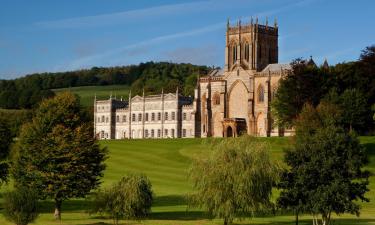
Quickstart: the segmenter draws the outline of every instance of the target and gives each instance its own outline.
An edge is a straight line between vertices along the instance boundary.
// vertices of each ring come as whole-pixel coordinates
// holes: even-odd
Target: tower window
[[[140,112],[138,115],[138,121],[142,121],[142,114]]]
[[[235,44],[232,48],[232,53],[233,59],[232,57],[233,63],[234,64],[236,62],[237,58],[237,47]]]
[[[249,58],[250,52],[249,53],[250,48],[249,50],[249,45],[247,42],[245,45],[245,59],[248,63],[249,62]]]
[[[151,120],[154,121],[155,119],[155,113],[152,113],[151,116]]]
[[[126,122],[126,115],[124,115],[123,118],[123,122]]]
[[[145,115],[145,121],[148,121],[149,114],[147,112]]]
[[[264,101],[264,88],[261,84],[258,88],[258,101],[259,103],[263,103]]]
[[[175,120],[175,112],[172,112],[172,120]]]

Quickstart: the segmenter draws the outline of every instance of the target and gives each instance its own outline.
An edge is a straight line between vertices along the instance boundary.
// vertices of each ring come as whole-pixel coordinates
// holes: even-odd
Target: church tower
[[[258,17],[255,22],[251,18],[251,22],[247,24],[242,24],[239,20],[235,26],[231,26],[228,19],[227,25],[226,38],[225,65],[225,71],[231,71],[236,65],[240,66],[246,70],[252,70],[258,72],[264,69],[269,64],[278,63],[278,28],[276,20],[273,27],[268,25],[268,18],[265,25],[258,24]]]

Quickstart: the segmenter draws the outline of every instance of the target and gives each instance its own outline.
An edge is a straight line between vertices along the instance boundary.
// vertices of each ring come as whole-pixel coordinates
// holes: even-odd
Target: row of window
[[[162,136],[161,131],[161,129],[157,129],[157,130],[152,129],[150,130],[146,129],[144,132],[144,137],[147,138],[152,138],[156,137],[160,138]],[[164,128],[164,132],[163,136],[166,137],[170,136],[170,137],[174,138],[175,136],[175,129],[169,129],[171,130],[165,129]],[[187,137],[187,131],[186,129],[182,129],[182,137]],[[132,130],[132,134],[134,138],[135,136],[135,130]],[[138,137],[142,133],[140,129],[138,132]],[[190,134],[192,137],[193,133],[192,130],[190,130]],[[124,132],[124,137],[126,137],[126,132]]]
[[[157,112],[159,113],[146,113],[145,116],[145,121],[160,121],[161,119],[161,112]],[[171,112],[170,114],[167,112],[165,112],[164,115],[164,120],[167,121],[169,120],[174,121],[176,118],[176,116],[175,112]],[[137,117],[137,115],[133,113],[132,116],[131,120],[132,122],[139,121],[139,122],[142,121],[142,113],[139,113]],[[116,116],[116,122],[127,122],[127,116],[125,115],[123,115],[121,119],[120,116]],[[98,117],[97,120],[98,123],[103,122],[109,123],[109,118],[104,116],[103,116],[102,117]],[[187,112],[182,114],[182,119],[185,120],[189,120]],[[148,117],[150,116],[151,118]]]

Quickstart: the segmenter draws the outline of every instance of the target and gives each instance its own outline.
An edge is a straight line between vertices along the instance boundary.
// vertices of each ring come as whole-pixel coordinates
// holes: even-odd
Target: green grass
[[[122,95],[124,99],[128,97],[129,90],[129,86],[125,85],[111,85],[109,86],[86,86],[67,88],[58,89],[54,89],[52,90],[56,93],[66,91],[70,91],[80,96],[81,100],[81,104],[84,106],[93,106],[94,98],[94,97],[96,93],[98,99],[108,99],[110,95],[111,91],[113,96],[114,97],[121,98]]]
[[[108,147],[110,155],[104,177],[102,187],[106,187],[119,180],[127,172],[141,172],[147,175],[152,182],[155,199],[152,209],[152,213],[149,219],[142,221],[122,221],[122,224],[140,224],[177,225],[181,224],[192,225],[205,225],[222,224],[222,220],[209,220],[203,212],[196,210],[187,211],[185,195],[192,190],[187,178],[187,171],[193,157],[204,157],[207,152],[206,139],[170,139],[166,140],[128,140],[102,141],[100,145]],[[111,220],[95,215],[89,215],[86,211],[91,203],[87,200],[77,199],[63,202],[62,224],[77,225],[100,225],[111,224]],[[335,216],[335,224],[347,225],[354,224],[366,225],[375,224],[375,176],[372,176],[370,182],[370,191],[367,195],[372,201],[368,203],[362,203],[361,217],[358,218],[352,215]],[[290,225],[294,224],[294,217],[290,215],[276,215],[242,220],[235,223],[240,224],[257,224]],[[272,159],[281,160],[283,153],[282,149],[289,145],[289,138],[263,138],[270,144]],[[42,204],[42,214],[35,224],[38,225],[61,224],[53,220],[53,204],[49,200]],[[361,142],[367,147],[370,158],[370,162],[367,167],[375,175],[375,137],[361,137]],[[301,225],[312,224],[309,214],[301,218]],[[4,218],[0,215],[0,225],[10,225]]]

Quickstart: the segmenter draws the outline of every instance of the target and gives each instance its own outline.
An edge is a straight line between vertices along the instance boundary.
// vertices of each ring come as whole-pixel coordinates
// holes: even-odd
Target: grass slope
[[[94,97],[96,93],[98,99],[108,99],[110,95],[111,91],[113,96],[117,96],[117,98],[119,98],[123,97],[127,99],[129,91],[129,86],[125,85],[111,85],[109,86],[86,86],[67,88],[58,89],[54,89],[52,90],[56,93],[66,91],[70,91],[79,96],[80,96],[81,104],[84,106],[93,106],[94,98]]]
[[[150,179],[152,183],[155,196],[155,201],[152,210],[152,214],[149,219],[142,221],[123,221],[122,224],[147,224],[172,225],[176,224],[203,225],[222,224],[222,220],[208,220],[206,216],[201,212],[197,210],[191,210],[187,211],[185,197],[187,192],[191,191],[191,187],[187,179],[187,172],[191,162],[192,157],[204,157],[207,152],[206,139],[169,139],[167,140],[126,140],[102,141],[101,144],[109,149],[110,156],[108,160],[102,187],[106,187],[119,180],[125,173],[132,172],[141,172],[147,175]],[[63,220],[62,224],[81,225],[100,225],[111,224],[111,220],[95,215],[90,215],[85,212],[89,208],[90,202],[86,200],[77,199],[64,202],[63,207]],[[350,215],[336,216],[335,224],[358,224],[362,225],[375,223],[375,177],[371,176],[370,191],[367,196],[371,199],[371,203],[362,203],[362,213],[360,218]],[[237,224],[257,224],[290,225],[294,224],[294,217],[291,215],[277,215],[236,221]],[[265,141],[269,143],[273,159],[277,160],[281,160],[283,154],[282,149],[287,146],[289,142],[287,138],[264,138]],[[53,220],[53,206],[52,202],[47,201],[42,204],[42,214],[35,224],[38,225],[61,224]],[[367,168],[375,175],[375,137],[362,137],[361,142],[365,145],[368,150],[370,158],[370,162]],[[307,215],[302,217],[301,225],[311,224],[310,217]],[[0,217],[0,224],[10,225],[1,215]]]

